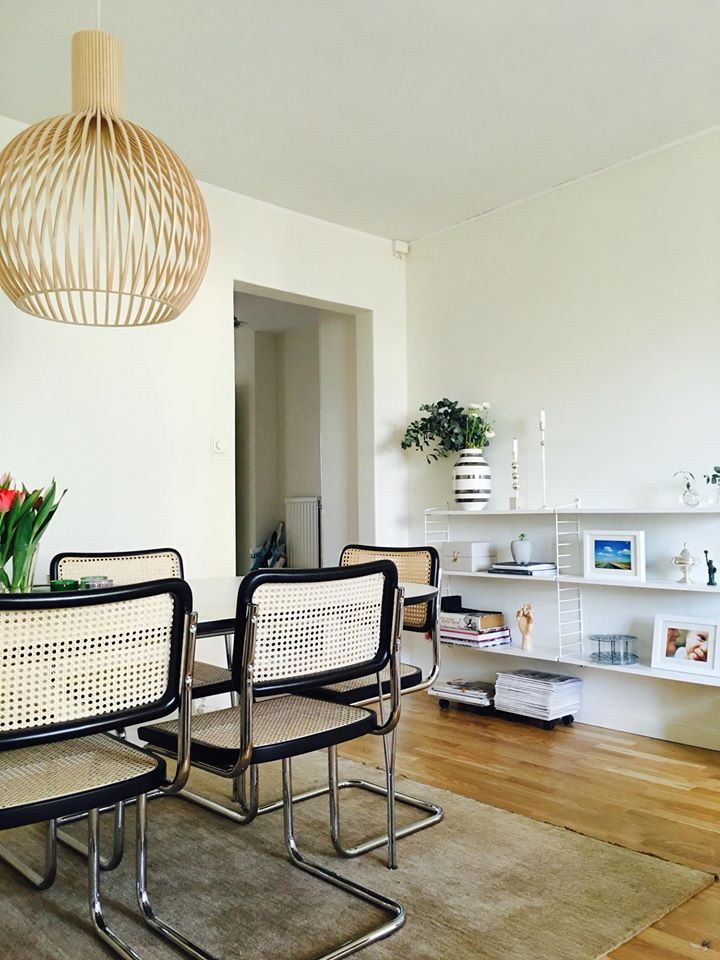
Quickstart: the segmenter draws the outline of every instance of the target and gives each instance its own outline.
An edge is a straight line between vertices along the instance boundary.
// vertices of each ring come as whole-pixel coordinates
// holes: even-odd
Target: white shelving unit
[[[588,597],[596,598],[595,591],[609,591],[610,596],[618,596],[615,591],[659,591],[680,595],[720,597],[720,587],[710,587],[702,583],[681,584],[671,579],[650,578],[643,582],[624,582],[595,579],[575,572],[581,564],[583,520],[592,517],[622,517],[621,526],[627,526],[627,517],[673,521],[677,518],[720,520],[720,508],[614,508],[572,505],[546,510],[495,510],[473,511],[431,508],[425,511],[425,542],[436,546],[445,541],[461,539],[494,540],[487,530],[489,518],[544,519],[553,535],[557,574],[522,577],[511,574],[497,574],[486,572],[466,573],[443,570],[444,591],[448,593],[448,580],[489,581],[514,581],[526,591],[536,586],[539,591],[555,590],[557,629],[552,643],[537,644],[533,651],[524,651],[518,646],[503,646],[477,650],[471,652],[520,657],[639,676],[707,686],[720,686],[720,678],[693,674],[665,671],[650,667],[649,659],[630,665],[603,664],[593,660],[585,652],[583,640],[585,635],[584,591],[590,590]],[[462,516],[464,529],[477,528],[477,535],[458,537],[452,535],[452,529]],[[636,631],[626,628],[630,634]]]

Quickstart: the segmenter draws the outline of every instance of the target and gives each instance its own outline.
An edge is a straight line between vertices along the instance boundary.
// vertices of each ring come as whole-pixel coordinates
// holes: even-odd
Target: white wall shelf
[[[442,569],[443,576],[463,577],[474,578],[482,578],[494,580],[506,580],[521,581],[525,583],[532,581],[538,581],[546,583],[555,583],[558,579],[553,573],[546,575],[538,574],[529,576],[514,574],[491,573],[486,571],[469,572],[457,571]]]
[[[674,673],[653,668],[649,664],[640,662],[633,664],[611,664],[598,662],[584,656],[559,656],[556,650],[545,648],[538,648],[531,650],[524,650],[515,644],[510,645],[486,647],[480,646],[474,647],[464,644],[454,644],[443,641],[443,645],[458,647],[475,652],[540,660],[549,663],[559,663],[593,669],[598,669],[638,676],[649,677],[656,679],[682,682],[700,685],[720,687],[720,678],[694,674]]]
[[[577,514],[587,515],[676,515],[701,517],[706,516],[715,516],[720,517],[720,506],[700,506],[696,508],[686,507],[626,507],[620,508],[598,507],[576,507],[569,505],[555,508],[542,508],[515,510],[489,510],[475,511],[455,509],[427,508],[426,514],[437,516],[491,517],[496,516],[549,516],[560,515],[564,516]]]
[[[566,656],[560,658],[558,662],[580,666],[639,676],[651,677],[658,679],[683,682],[700,685],[720,687],[720,678],[712,676],[704,676],[700,674],[674,673],[653,668],[649,664],[640,662],[633,664],[616,664],[600,663],[584,657],[576,657]]]
[[[571,583],[620,589],[640,589],[663,590],[682,592],[694,592],[720,595],[720,586],[713,587],[697,583],[683,584],[670,580],[647,580],[642,582],[630,581],[625,582],[619,581],[605,580],[598,578],[561,574],[556,578],[558,582]]]
[[[495,646],[472,646],[462,643],[456,643],[444,640],[440,642],[445,646],[451,646],[457,649],[462,649],[485,654],[498,654],[506,656],[514,656],[542,660],[546,662],[556,662],[559,658],[556,650],[544,648],[538,648],[530,651],[524,650],[519,646],[514,644],[510,644]]]
[[[680,584],[676,579],[658,577],[664,572],[664,561],[655,560],[656,575],[643,582],[587,577],[575,571],[582,566],[583,518],[642,515],[648,516],[648,525],[662,541],[669,528],[682,534],[682,524],[687,516],[712,520],[713,539],[717,540],[716,519],[720,518],[720,508],[646,507],[609,508],[565,506],[551,509],[470,511],[449,509],[429,509],[425,511],[425,542],[440,547],[443,541],[453,540],[455,529],[467,539],[501,541],[515,526],[510,517],[537,517],[542,524],[534,530],[545,556],[553,552],[558,572],[528,576],[481,571],[467,572],[444,568],[443,576],[447,581],[459,579],[482,583],[484,597],[487,581],[498,580],[498,602],[502,602],[508,617],[521,590],[527,595],[528,581],[542,583],[541,593],[531,595],[537,597],[536,620],[540,628],[533,651],[523,651],[519,645],[465,649],[556,663],[703,686],[720,687],[720,678],[696,673],[673,672],[652,668],[649,663],[648,637],[657,608],[648,591],[663,592],[670,598],[688,593],[696,599],[685,604],[700,604],[703,610],[715,610],[714,597],[720,598],[720,587],[711,587],[703,583]],[[628,665],[599,663],[591,659],[586,645],[588,634],[612,631],[639,634],[640,662]],[[553,584],[555,596],[555,621],[553,626],[548,605],[547,584]],[[602,587],[621,592],[612,603],[602,595]],[[663,542],[661,557],[671,557],[670,545]],[[673,600],[666,605],[682,609],[681,601]],[[517,581],[518,592],[509,587],[508,581]],[[598,522],[590,518],[589,525],[597,526]],[[506,518],[504,524],[491,518]],[[631,590],[646,592],[632,596]],[[458,526],[458,517],[466,521]],[[593,629],[587,629],[590,618]]]
[[[482,578],[496,580],[513,580],[518,582],[569,583],[616,589],[642,589],[665,590],[684,592],[696,592],[720,595],[720,586],[713,587],[697,583],[683,584],[670,580],[648,580],[643,582],[629,581],[614,581],[576,575],[561,574],[557,576],[553,574],[525,576],[516,574],[497,574],[484,571],[472,572],[455,571],[443,569],[444,576],[475,578]]]

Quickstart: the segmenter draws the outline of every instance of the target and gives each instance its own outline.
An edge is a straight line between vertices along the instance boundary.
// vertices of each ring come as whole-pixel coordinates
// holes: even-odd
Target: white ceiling
[[[276,204],[387,237],[413,239],[720,123],[719,0],[102,0],[102,26],[125,40],[128,116],[167,140],[185,158],[196,177]],[[0,0],[0,113],[27,122],[69,110],[69,38],[73,31],[96,26],[96,0]]]

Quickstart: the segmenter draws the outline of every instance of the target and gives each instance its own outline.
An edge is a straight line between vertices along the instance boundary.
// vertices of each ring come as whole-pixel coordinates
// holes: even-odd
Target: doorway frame
[[[322,299],[239,280],[233,280],[233,293],[241,293],[337,314],[343,314],[355,320],[356,380],[356,423],[357,501],[357,525],[359,541],[372,543],[375,539],[376,519],[375,478],[375,396],[373,311],[366,308]],[[235,523],[235,550],[237,555],[237,523]],[[234,498],[237,504],[237,490]]]

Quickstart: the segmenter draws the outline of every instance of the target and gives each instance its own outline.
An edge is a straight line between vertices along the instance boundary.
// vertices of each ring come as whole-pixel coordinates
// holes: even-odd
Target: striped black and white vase
[[[480,448],[468,448],[460,451],[459,458],[453,468],[454,501],[461,509],[470,510],[481,510],[485,508],[490,498],[492,485],[491,470]]]

